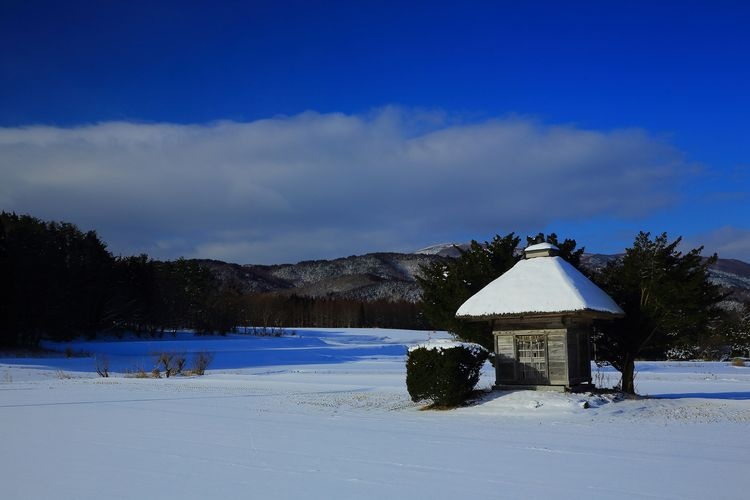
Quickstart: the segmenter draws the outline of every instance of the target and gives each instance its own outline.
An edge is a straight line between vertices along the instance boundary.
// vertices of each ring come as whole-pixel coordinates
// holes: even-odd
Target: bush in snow
[[[731,360],[731,365],[734,366],[738,367],[742,367],[746,366],[746,363],[744,359],[739,357],[736,357]]]
[[[477,344],[446,341],[435,341],[417,346],[410,348],[407,359],[407,372],[406,379],[407,389],[413,401],[431,400],[434,407],[454,407],[463,403],[471,393],[479,379],[481,369],[488,356],[488,350]]]
[[[191,369],[192,374],[201,376],[205,374],[205,370],[206,370],[213,359],[213,354],[208,352],[203,351],[195,354],[193,359],[192,370]]]
[[[109,377],[109,359],[105,357],[95,357],[95,367],[97,374],[101,377]]]
[[[155,354],[156,363],[156,369],[162,370],[167,378],[173,375],[182,373],[186,362],[186,357],[185,353],[164,352]]]

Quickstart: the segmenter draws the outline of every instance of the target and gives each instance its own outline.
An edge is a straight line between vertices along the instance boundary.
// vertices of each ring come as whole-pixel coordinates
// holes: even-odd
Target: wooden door
[[[542,335],[521,335],[516,337],[516,352],[519,372],[518,376],[521,383],[533,385],[545,384],[549,383],[547,355],[547,347],[546,336]]]

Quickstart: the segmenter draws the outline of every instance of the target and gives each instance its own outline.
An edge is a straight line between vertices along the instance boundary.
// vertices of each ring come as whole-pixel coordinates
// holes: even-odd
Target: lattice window
[[[545,335],[525,335],[516,337],[516,351],[519,369],[519,376],[520,380],[531,384],[548,383],[547,360],[547,344]]]

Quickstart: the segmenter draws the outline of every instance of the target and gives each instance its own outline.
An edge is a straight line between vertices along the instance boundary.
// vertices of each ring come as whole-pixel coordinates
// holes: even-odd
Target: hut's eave
[[[549,311],[545,312],[533,311],[521,313],[495,314],[491,314],[479,316],[462,316],[456,315],[457,318],[472,321],[488,321],[492,320],[521,321],[539,319],[569,317],[573,317],[593,319],[613,319],[623,317],[625,313],[618,313],[598,311],[587,309],[572,311],[568,310],[564,311]]]

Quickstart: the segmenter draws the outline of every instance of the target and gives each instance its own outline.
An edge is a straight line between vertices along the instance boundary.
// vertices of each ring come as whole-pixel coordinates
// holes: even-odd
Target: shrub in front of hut
[[[455,407],[465,402],[472,392],[479,379],[481,369],[489,354],[487,350],[478,344],[446,341],[435,341],[409,349],[407,359],[406,386],[412,401],[432,401],[431,407]]]

